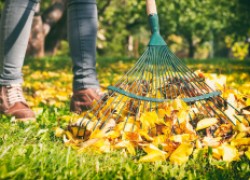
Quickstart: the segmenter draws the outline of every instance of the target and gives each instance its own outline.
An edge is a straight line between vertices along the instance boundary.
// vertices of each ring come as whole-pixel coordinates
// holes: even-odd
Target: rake
[[[161,133],[157,125],[162,124],[167,121],[170,114],[173,118],[172,126],[178,126],[184,121],[189,121],[192,126],[196,127],[199,119],[206,118],[212,120],[217,119],[215,123],[224,124],[231,123],[236,124],[237,121],[242,121],[240,116],[240,111],[221,97],[221,92],[210,87],[202,74],[196,73],[189,69],[176,55],[171,52],[166,43],[160,34],[158,17],[155,0],[146,0],[148,18],[151,30],[151,38],[146,50],[132,68],[113,86],[108,87],[109,92],[108,96],[101,100],[93,102],[93,109],[85,113],[84,117],[69,126],[69,130],[78,138],[87,139],[91,136],[91,133],[97,129],[101,130],[106,133],[110,132],[114,129],[124,132],[133,132],[143,128],[149,133]],[[158,122],[150,124],[150,119],[146,126],[142,119],[148,119],[161,116],[164,122]],[[178,108],[186,108],[185,103],[189,106],[184,118],[178,115]],[[162,115],[162,109],[171,109],[171,105],[177,106],[170,112]]]

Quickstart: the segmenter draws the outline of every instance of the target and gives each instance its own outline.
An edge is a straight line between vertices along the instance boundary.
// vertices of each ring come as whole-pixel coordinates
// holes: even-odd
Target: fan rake
[[[82,118],[68,127],[74,136],[85,140],[88,139],[95,130],[100,130],[104,133],[108,133],[113,131],[120,132],[117,137],[124,132],[130,132],[137,131],[141,129],[150,135],[154,135],[161,134],[164,130],[164,126],[171,126],[171,133],[177,133],[185,130],[175,127],[181,127],[184,121],[191,125],[193,128],[197,128],[200,119],[207,119],[212,132],[219,126],[216,124],[236,124],[237,121],[242,121],[241,112],[235,108],[222,97],[220,92],[210,87],[206,82],[205,78],[202,73],[196,73],[191,70],[174,54],[170,50],[160,34],[159,27],[159,22],[156,7],[155,0],[147,0],[147,11],[152,35],[148,47],[133,67],[113,86],[108,87],[109,92],[107,96],[99,101],[94,101],[92,109],[85,113]],[[171,123],[166,124],[169,120]]]

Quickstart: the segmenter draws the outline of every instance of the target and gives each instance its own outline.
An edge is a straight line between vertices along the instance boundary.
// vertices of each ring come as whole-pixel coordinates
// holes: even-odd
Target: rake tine
[[[220,97],[219,98],[227,102],[227,106],[228,105],[232,108],[239,114],[241,114],[241,112],[237,109],[230,103],[225,100],[224,98]],[[249,125],[250,123],[250,122],[247,117],[243,114],[242,114],[245,119],[248,123]],[[239,121],[241,122],[240,119]]]
[[[214,101],[211,101],[222,114],[228,118],[226,119],[228,119],[235,125],[236,125],[233,121],[225,112],[221,110],[222,109],[218,107],[218,103],[217,105]],[[213,99],[212,98],[212,100],[213,100]],[[237,119],[238,121],[238,118]]]

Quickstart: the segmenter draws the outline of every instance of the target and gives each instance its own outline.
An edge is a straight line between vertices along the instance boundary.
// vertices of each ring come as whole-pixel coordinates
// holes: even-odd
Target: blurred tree
[[[170,35],[176,35],[183,38],[185,52],[188,48],[188,56],[193,58],[198,48],[210,41],[211,51],[211,56],[218,53],[218,49],[226,49],[225,40],[225,36],[231,36],[236,42],[240,38],[249,39],[250,15],[250,0],[233,0],[229,1],[225,0],[169,0],[156,0],[159,16],[162,36],[167,40]],[[139,56],[142,46],[144,50],[149,40],[150,32],[148,25],[146,13],[145,0],[122,0],[118,1],[112,0],[97,0],[98,11],[99,15],[99,25],[97,49],[99,55],[126,55]],[[66,0],[42,0],[40,8],[38,8],[34,21],[28,51],[30,55],[42,56],[44,52],[49,53],[55,53],[59,46],[61,41],[67,39],[66,28]],[[4,1],[0,0],[0,10]],[[215,46],[215,51],[212,50]]]
[[[235,48],[234,45],[238,46],[237,45],[238,43],[242,43],[243,46],[248,47],[248,54],[250,57],[250,1],[248,0],[233,0],[233,1],[235,5],[236,6],[232,7],[233,17],[230,22],[227,30],[227,34],[230,35],[231,39],[232,39],[231,48]]]
[[[103,41],[99,41],[100,45],[99,52],[101,54],[108,54],[110,53],[118,55],[123,55],[127,53],[129,42],[133,44],[133,48],[136,43],[129,40],[131,37],[140,34],[140,27],[145,26],[147,18],[142,18],[145,14],[145,1],[123,0],[120,1],[111,1],[111,2],[104,13],[99,13],[99,18],[100,32],[104,36]],[[98,2],[98,9],[100,6],[102,1],[100,0]],[[134,54],[138,54],[139,49],[136,49]]]
[[[191,0],[187,1],[183,0],[170,0],[166,1],[162,0],[159,3],[160,18],[162,19],[162,27],[167,31],[162,35],[167,36],[171,34],[176,34],[183,37],[186,41],[188,45],[189,49],[189,57],[194,57],[195,52],[197,47],[210,40],[212,40],[226,27],[229,20],[232,15],[230,8],[231,3],[225,0],[219,0],[221,1],[213,0]]]
[[[188,45],[189,57],[194,57],[197,47],[201,46],[205,43],[210,42],[211,48],[211,53],[213,56],[213,47],[218,45],[218,41],[223,42],[226,35],[225,30],[229,27],[234,16],[233,11],[236,2],[224,0],[216,1],[218,0],[192,0],[188,1],[182,0],[157,0],[158,9],[162,36],[166,39],[172,34],[176,34],[184,38],[186,44]],[[100,17],[100,26],[105,37],[101,47],[99,50],[102,54],[111,53],[123,54],[127,52],[128,45],[132,43],[133,48],[137,50],[138,45],[137,38],[141,37],[140,41],[148,41],[150,31],[148,27],[147,18],[145,10],[145,1],[123,0],[121,1],[112,1],[109,5],[107,12]],[[134,54],[138,54],[138,50]],[[112,51],[108,50],[112,48]]]
[[[228,31],[227,32],[231,34],[235,34],[237,36],[245,36],[249,33],[250,27],[250,1],[248,0],[233,0],[233,6],[231,6],[231,10],[233,14],[233,17],[229,23]]]

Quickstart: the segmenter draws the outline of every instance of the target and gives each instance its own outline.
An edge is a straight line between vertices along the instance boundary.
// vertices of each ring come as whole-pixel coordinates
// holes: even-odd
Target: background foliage
[[[173,51],[182,57],[194,57],[198,58],[217,57],[234,57],[243,59],[249,56],[250,30],[250,1],[246,0],[233,0],[229,1],[225,0],[192,0],[188,1],[182,0],[156,0],[158,7],[158,11],[160,18],[161,31],[162,35]],[[114,0],[97,0],[97,4],[99,12],[98,50],[98,55],[103,56],[111,55],[114,56],[126,55],[133,56],[138,56],[148,42],[150,35],[145,8],[145,1],[125,0],[116,1]],[[43,25],[48,23],[50,27],[50,33],[44,34],[45,42],[44,48],[47,53],[68,53],[67,49],[66,18],[66,0],[42,0],[39,14],[42,16]],[[50,14],[58,13],[57,19]],[[0,8],[3,8],[4,1],[1,1]],[[27,52],[31,55],[36,55],[36,53]]]

